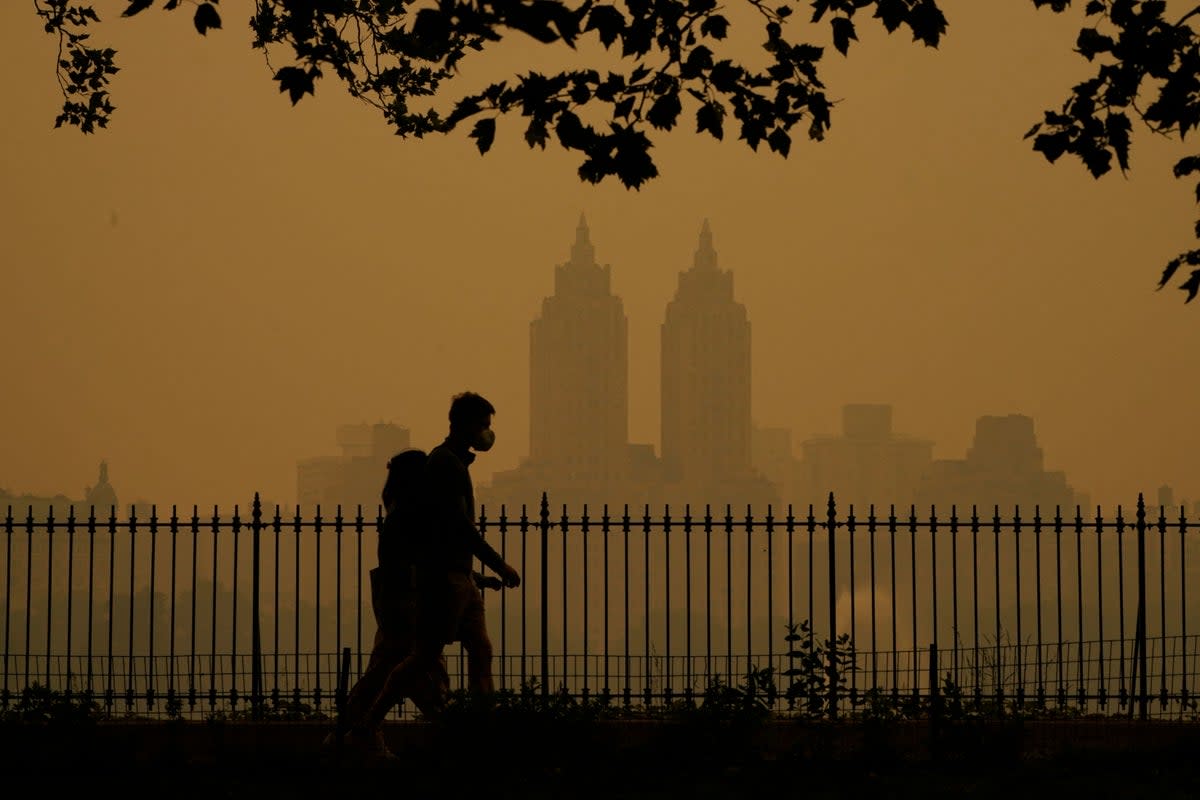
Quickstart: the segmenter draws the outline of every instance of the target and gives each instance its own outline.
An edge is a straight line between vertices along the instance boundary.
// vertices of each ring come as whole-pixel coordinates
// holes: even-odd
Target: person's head
[[[387,463],[387,475],[382,492],[382,499],[384,506],[389,512],[402,500],[410,500],[415,491],[419,491],[419,477],[425,465],[427,454],[422,449],[408,448],[394,455]]]
[[[485,451],[491,448],[495,437],[491,429],[491,421],[495,411],[494,405],[480,395],[469,391],[453,396],[449,411],[450,435],[479,451]]]

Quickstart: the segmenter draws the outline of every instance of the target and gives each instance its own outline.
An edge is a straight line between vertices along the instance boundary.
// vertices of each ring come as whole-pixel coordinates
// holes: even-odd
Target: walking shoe
[[[382,730],[377,729],[369,732],[359,732],[351,731],[345,734],[343,741],[346,753],[351,753],[358,759],[366,763],[392,763],[402,760],[388,749]]]

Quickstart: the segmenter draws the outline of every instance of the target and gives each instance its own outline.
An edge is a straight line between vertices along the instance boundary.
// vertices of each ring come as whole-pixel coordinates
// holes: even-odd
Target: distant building
[[[646,502],[646,486],[657,481],[658,465],[651,446],[628,443],[628,324],[621,299],[611,291],[611,266],[598,264],[586,220],[581,214],[568,260],[554,268],[554,293],[543,300],[540,315],[530,323],[530,429],[529,456],[514,469],[495,473],[490,485],[477,488],[479,502],[494,509],[502,503],[519,513],[519,506],[536,507],[544,491],[554,507]]]
[[[297,503],[308,510],[320,504],[323,513],[333,513],[340,504],[344,514],[362,505],[364,515],[375,516],[381,501],[380,495],[386,476],[386,464],[392,455],[410,447],[410,430],[393,424],[383,422],[374,424],[346,424],[337,428],[337,442],[341,450],[339,455],[320,456],[300,460],[297,464]]]
[[[70,508],[74,507],[76,519],[86,519],[94,508],[97,519],[107,519],[115,511],[118,519],[125,519],[130,511],[135,511],[140,515],[149,509],[148,505],[139,503],[123,510],[120,506],[117,494],[109,481],[107,461],[99,462],[98,479],[94,486],[85,486],[80,500],[63,494],[51,496],[40,496],[29,494],[15,495],[0,488],[0,518],[11,508],[14,519],[27,517],[31,512],[35,519],[44,519],[52,510],[56,519],[66,519]]]
[[[1056,506],[1074,509],[1077,497],[1062,471],[1046,471],[1043,466],[1043,453],[1036,440],[1033,418],[1024,415],[1010,414],[1005,416],[983,416],[977,420],[974,441],[963,460],[935,460],[918,493],[918,506],[927,511],[930,505],[948,511],[953,503],[962,512],[976,506],[993,514],[997,505],[1003,516],[1010,516],[1018,507],[1024,515],[1032,516],[1035,505],[1044,513],[1052,513]]]
[[[107,462],[102,460],[99,465],[99,473],[97,483],[93,486],[84,488],[84,505],[101,510],[108,510],[119,507],[117,495],[109,480]]]
[[[544,490],[557,514],[563,504],[577,508],[584,502],[596,511],[604,502],[615,508],[671,505],[673,510],[686,503],[764,507],[779,500],[775,485],[754,469],[751,460],[749,325],[744,307],[733,300],[731,273],[718,270],[707,221],[703,227],[692,270],[681,273],[679,289],[668,307],[662,328],[663,398],[662,458],[656,457],[653,446],[628,442],[628,325],[621,300],[610,292],[610,267],[597,264],[586,222],[581,216],[569,261],[555,268],[555,293],[543,301],[541,313],[530,327],[530,455],[515,469],[496,473],[490,485],[478,487],[477,498],[492,510],[502,503],[517,514],[521,505],[536,507]]]
[[[745,306],[733,299],[733,273],[719,268],[708,220],[704,221],[691,268],[680,273],[674,298],[668,303],[661,331],[661,437],[664,499],[677,504],[681,502],[765,506],[779,501],[778,488],[753,468],[751,457],[751,330]]]
[[[878,512],[894,505],[898,508],[905,508],[916,502],[919,488],[932,462],[933,441],[897,434],[892,430],[892,406],[884,404],[848,404],[842,407],[842,431],[840,435],[815,436],[802,442],[796,482],[796,500],[823,509],[832,491],[840,514],[846,513],[852,504],[860,517],[874,503]]]

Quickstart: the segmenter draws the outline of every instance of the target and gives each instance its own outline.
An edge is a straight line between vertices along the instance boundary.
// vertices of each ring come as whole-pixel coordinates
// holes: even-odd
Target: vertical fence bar
[[[692,521],[690,513],[690,504],[685,504],[684,521],[685,577],[685,603],[684,608],[685,630],[685,696],[689,701],[693,698],[692,627],[692,566],[691,543]]]
[[[854,507],[851,503],[846,523],[849,554],[850,622],[850,645],[853,651],[857,654],[856,588],[856,573],[855,568],[856,552],[855,533],[856,523],[854,515]],[[852,709],[857,701],[857,689],[856,670],[851,669],[850,674],[850,703]]]
[[[154,666],[155,640],[155,607],[157,526],[156,505],[151,505],[149,533],[150,545],[150,572],[148,592],[148,653],[146,675],[146,698],[148,707],[153,708],[155,697],[155,670]]]
[[[544,491],[541,500],[539,516],[540,548],[540,577],[541,581],[540,594],[540,661],[541,693],[543,698],[548,697],[549,691],[548,683],[549,679],[548,640],[548,554],[549,520],[548,497]]]
[[[603,570],[604,578],[603,599],[604,603],[603,608],[604,677],[603,692],[606,701],[611,695],[609,656],[610,650],[610,580],[609,563],[610,559],[609,548],[610,520],[607,502],[603,508],[602,522]]]
[[[1162,644],[1160,662],[1160,709],[1165,709],[1167,701],[1167,690],[1166,681],[1168,665],[1168,646],[1166,619],[1166,600],[1165,596],[1166,586],[1165,564],[1166,560],[1166,528],[1165,507],[1160,504],[1157,525],[1159,537],[1159,577],[1160,611],[1160,640]]]
[[[196,700],[196,632],[198,589],[197,581],[198,561],[198,541],[199,527],[198,506],[194,505],[190,524],[192,548],[191,585],[190,629],[189,634],[190,645],[189,666],[189,711],[194,711]]]
[[[836,597],[836,567],[835,536],[837,524],[835,502],[833,492],[830,492],[828,497],[827,520],[828,542],[828,598],[829,602],[828,615],[829,645],[828,666],[828,706],[831,719],[836,719],[838,698],[836,674],[837,666]]]
[[[664,599],[661,604],[664,608],[664,644],[662,646],[662,663],[664,663],[664,684],[663,688],[666,699],[671,700],[671,505],[666,505],[662,511],[662,575],[664,575]],[[646,623],[647,631],[650,626],[649,614],[647,614]],[[650,575],[649,562],[645,568],[647,577]]]
[[[1147,673],[1148,659],[1146,649],[1146,592],[1145,533],[1146,529],[1145,518],[1145,507],[1143,495],[1139,493],[1136,518],[1138,565],[1137,596],[1137,622],[1135,651],[1138,655],[1137,664],[1138,674],[1138,697],[1139,717],[1143,720],[1148,718],[1148,678]]]
[[[1036,651],[1035,658],[1037,682],[1036,701],[1038,708],[1043,708],[1045,703],[1045,694],[1042,649],[1043,643],[1042,611],[1041,556],[1041,528],[1040,505],[1035,504],[1034,523],[1035,568],[1036,642]]]
[[[994,508],[993,521],[995,609],[995,618],[996,654],[994,670],[995,679],[995,696],[998,713],[1003,713],[1004,690],[1003,685],[1003,669],[1001,611],[1000,582],[1000,536],[1001,524],[998,504]]]
[[[73,503],[68,507],[67,530],[67,581],[66,588],[67,594],[66,645],[65,649],[66,665],[64,672],[65,682],[64,689],[66,697],[71,697],[73,692],[71,663],[72,653],[73,615],[74,610],[73,597],[74,573],[74,537],[76,521]]]
[[[521,667],[520,676],[523,689],[527,681],[528,669],[527,635],[528,623],[527,598],[528,592],[524,590],[521,594],[520,608],[521,620],[520,633]],[[521,535],[520,551],[521,571],[524,575],[527,571],[527,548],[530,523],[527,512],[527,506],[523,503],[521,507],[520,529]]]
[[[281,530],[282,524],[280,506],[276,504],[272,522],[273,540],[273,622],[272,629],[273,639],[272,662],[272,703],[280,703],[280,685],[279,676],[280,654],[280,580],[281,576],[280,565]]]
[[[650,513],[650,505],[645,504],[643,514],[643,599],[644,603],[643,616],[644,629],[643,634],[643,692],[645,705],[649,706],[651,702],[651,636],[650,577],[650,532],[651,528]]]
[[[23,670],[24,686],[30,686],[29,676],[31,659],[30,655],[31,651],[32,587],[33,537],[34,523],[32,506],[29,506],[26,522],[27,543],[26,548],[26,578],[25,583],[26,595],[25,602],[26,616],[25,625]]]
[[[767,633],[768,667],[774,670],[774,654],[773,643],[774,639],[773,626],[774,622],[773,609],[773,576],[774,572],[773,545],[773,521],[772,508],[769,503],[765,520],[765,534],[767,541],[767,559],[766,563],[767,579]]]
[[[568,534],[568,527],[567,506],[563,503],[561,516],[562,552],[561,572],[562,582],[562,644],[564,689],[567,685],[566,680],[569,674],[568,659],[568,638],[569,634],[567,568]]]
[[[727,503],[725,519],[726,563],[726,631],[727,635],[726,648],[726,676],[732,683],[733,672],[732,657],[732,570],[731,566],[732,560],[732,535],[733,525],[731,513],[731,506]]]
[[[1187,649],[1186,578],[1186,564],[1185,537],[1187,526],[1183,505],[1180,509],[1179,529],[1180,577],[1181,642],[1180,665],[1181,685],[1180,689],[1181,715],[1189,708],[1189,700],[1187,661],[1186,657]]]
[[[1099,671],[1099,678],[1100,686],[1098,694],[1100,707],[1104,708],[1107,704],[1107,685],[1105,675],[1105,648],[1103,602],[1104,598],[1103,585],[1103,558],[1102,537],[1098,526],[1096,539],[1097,606],[1098,639],[1100,648]],[[1077,506],[1076,516],[1077,520],[1077,530],[1082,531],[1081,509]]]
[[[342,572],[342,539],[344,522],[340,503],[336,505],[336,512],[334,522],[335,569],[334,582],[334,632],[333,653],[339,652],[342,647]]]
[[[168,685],[168,714],[178,709],[176,691],[176,631],[177,595],[178,591],[177,582],[178,519],[177,508],[173,503],[169,525],[171,545],[170,558],[170,586],[171,598],[170,603],[169,642]]]
[[[75,523],[74,506],[70,505],[68,513],[67,526],[68,541],[67,576],[67,601],[66,646],[65,693],[68,698],[72,695],[71,667],[72,647],[73,601],[74,565],[74,539]]]
[[[950,522],[951,564],[952,604],[952,639],[953,643],[952,656],[952,669],[953,679],[956,689],[961,690],[961,685],[959,672],[960,648],[959,608],[958,599],[958,549],[957,545],[959,524],[956,512],[956,505],[952,504]]]
[[[889,516],[888,520],[889,540],[891,607],[891,615],[892,681],[891,693],[893,700],[898,699],[899,693],[898,635],[896,573],[896,551],[897,519],[895,515],[895,505],[889,505]]]
[[[364,604],[363,567],[363,540],[365,533],[365,522],[362,512],[362,506],[359,504],[355,522],[355,583],[357,602],[355,631],[356,653],[356,672],[361,675],[363,670],[362,661],[364,652],[363,641],[364,618],[363,611]],[[382,504],[377,504],[376,523],[376,535],[382,532],[384,510]],[[480,531],[482,536],[482,527]]]
[[[749,672],[750,664],[750,656],[753,652],[752,625],[752,594],[751,590],[752,582],[752,537],[753,524],[750,507],[748,505],[745,522],[746,530],[746,637],[747,648],[746,652],[748,657],[747,672]]]
[[[1022,651],[1024,643],[1022,625],[1020,540],[1021,524],[1019,506],[1015,506],[1013,521],[1016,601],[1015,602],[1016,611],[1015,674],[1017,702],[1018,707],[1023,707],[1025,694],[1024,677],[1024,655]]]
[[[971,532],[972,566],[973,631],[973,658],[975,691],[974,689],[975,708],[979,708],[982,701],[982,694],[980,652],[979,591],[978,568],[978,536],[980,528],[977,506],[972,505],[970,526]]]
[[[1057,659],[1057,690],[1056,695],[1059,708],[1065,707],[1066,701],[1064,674],[1066,666],[1063,659],[1063,644],[1064,638],[1062,608],[1062,597],[1063,593],[1062,578],[1061,544],[1062,534],[1061,518],[1056,517],[1055,532],[1056,605]],[[1075,530],[1080,533],[1082,529],[1082,521],[1079,515],[1077,505],[1077,510]],[[1103,660],[1103,641],[1101,637],[1101,651]]]
[[[713,656],[712,643],[712,554],[711,542],[712,526],[711,506],[706,503],[705,510],[704,528],[705,534],[705,591],[706,657],[705,670],[706,682],[711,681],[713,673],[712,668],[712,660]]]
[[[233,709],[237,709],[237,703],[240,697],[237,687],[238,672],[237,663],[238,641],[237,637],[238,627],[239,571],[240,541],[241,522],[239,505],[235,503],[231,523],[231,535],[233,546],[233,560],[231,578],[231,588],[232,592],[231,603],[230,674],[230,702]]]
[[[10,699],[10,632],[11,621],[12,549],[13,521],[11,503],[7,507],[5,522],[5,545],[6,549],[5,570],[5,607],[3,663],[3,692],[0,696],[0,702],[6,709]]]
[[[298,705],[301,701],[302,696],[300,662],[300,637],[301,633],[300,616],[300,605],[301,593],[300,584],[302,553],[301,543],[302,525],[300,514],[300,507],[297,503],[293,523],[293,531],[295,536],[294,551],[294,588],[293,649],[293,701]]]
[[[260,619],[261,565],[260,538],[262,526],[261,517],[261,502],[259,493],[255,492],[252,508],[251,526],[252,538],[252,588],[251,607],[252,619],[251,708],[253,719],[261,719],[263,712],[263,685],[262,662],[261,625]]]
[[[910,560],[910,592],[912,632],[911,649],[913,663],[912,668],[912,696],[915,702],[919,697],[920,675],[919,657],[918,616],[916,538],[917,530],[917,520],[915,510],[915,505],[910,505],[909,526]]]
[[[94,552],[96,525],[95,508],[92,504],[89,509],[88,528],[88,570],[87,603],[88,615],[86,651],[87,655],[86,695],[89,700],[94,700],[94,678],[93,661],[94,655],[93,638],[94,616],[94,593],[95,573]],[[7,652],[8,642],[6,617],[5,652],[5,674],[4,697],[7,698],[8,683],[7,678]],[[8,605],[7,586],[6,588],[6,615]]]
[[[671,630],[670,607],[671,588],[670,577],[670,549],[669,545],[670,521],[669,506],[665,506],[664,510],[663,527],[663,542],[665,586],[664,597],[664,605],[665,609],[664,622],[664,684],[665,698],[669,702],[672,696],[671,667]]]
[[[631,690],[630,620],[629,615],[630,602],[629,583],[629,555],[631,524],[628,504],[623,505],[622,528],[623,552],[623,592],[624,596],[623,615],[624,673],[623,701],[627,709],[631,704]]]
[[[107,626],[107,676],[105,698],[106,711],[111,712],[114,701],[114,613],[115,591],[115,558],[116,544],[115,537],[117,524],[115,506],[110,506],[110,514],[108,523],[109,539],[108,603]]]
[[[589,527],[588,510],[587,504],[583,504],[580,536],[582,551],[582,586],[583,590],[582,607],[582,615],[583,685],[582,692],[585,699],[589,697],[589,670],[588,665],[590,630],[589,625],[589,564],[588,541],[587,536]]]
[[[1076,618],[1075,625],[1076,635],[1079,639],[1079,655],[1075,665],[1075,672],[1079,687],[1076,696],[1080,705],[1086,703],[1087,693],[1087,683],[1084,671],[1084,654],[1086,638],[1084,634],[1084,530],[1076,524],[1075,533],[1075,612]],[[1099,518],[1097,515],[1096,532],[1097,549],[1102,541]],[[1100,661],[1104,661],[1104,636],[1100,640]],[[1096,611],[1100,618],[1104,617],[1103,607]],[[1099,570],[1099,563],[1097,563],[1097,573]]]
[[[870,563],[869,568],[871,590],[870,592],[871,600],[870,638],[871,644],[871,691],[878,691],[878,658],[877,623],[876,568],[876,540],[877,520],[875,514],[875,507],[873,503],[869,505],[868,522],[869,554]]]
[[[314,630],[315,676],[313,692],[314,705],[320,706],[321,696],[321,670],[320,666],[321,658],[320,622],[321,608],[320,602],[321,576],[321,563],[320,536],[322,528],[322,523],[319,504],[317,504],[313,527],[315,560],[314,571],[314,601],[315,613]]]
[[[931,505],[929,526],[930,536],[931,571],[930,581],[931,589],[931,637],[932,641],[931,650],[931,677],[932,681],[930,687],[931,696],[936,697],[938,689],[936,658],[939,642],[937,603],[937,550],[936,546],[937,534],[937,520],[935,510]],[[914,645],[914,654],[916,650]]]
[[[125,696],[127,709],[132,709],[134,701],[135,681],[135,661],[134,642],[135,620],[135,578],[136,568],[135,553],[136,531],[136,515],[132,507],[128,520],[128,527],[130,536],[129,581],[128,648],[127,680]]]
[[[53,615],[53,562],[54,524],[53,507],[50,507],[47,514],[45,531],[47,544],[47,554],[46,575],[47,579],[46,592],[46,649],[45,653],[46,657],[44,682],[47,689],[52,688],[51,678]]]
[[[1132,683],[1126,690],[1125,637],[1124,573],[1123,535],[1124,531],[1121,508],[1118,504],[1115,522],[1117,541],[1118,567],[1118,611],[1119,641],[1119,702],[1122,707],[1131,699],[1132,691]],[[1096,524],[1098,536],[1103,529],[1099,506],[1097,510]]]

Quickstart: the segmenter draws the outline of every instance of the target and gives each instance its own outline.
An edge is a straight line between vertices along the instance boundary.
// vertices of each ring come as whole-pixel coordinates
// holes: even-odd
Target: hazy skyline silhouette
[[[1133,174],[1095,182],[1077,165],[1048,166],[1020,137],[1088,67],[1070,51],[1078,20],[1037,13],[1027,4],[984,8],[962,0],[944,3],[952,28],[937,52],[868,29],[849,60],[830,53],[827,68],[840,99],[826,142],[797,144],[788,160],[679,132],[662,137],[656,153],[663,176],[638,192],[579,183],[573,159],[556,150],[529,152],[501,122],[494,152],[481,159],[466,136],[401,143],[373,113],[329,88],[294,109],[277,91],[240,21],[201,39],[183,18],[150,15],[100,28],[126,61],[113,87],[120,110],[110,131],[90,137],[50,128],[61,101],[53,76],[55,45],[22,5],[0,9],[0,89],[9,100],[0,159],[5,276],[16,297],[0,320],[9,351],[0,415],[9,425],[0,485],[16,493],[76,495],[106,459],[123,498],[187,505],[247,503],[254,490],[285,502],[294,495],[296,460],[329,450],[337,424],[389,420],[411,428],[415,443],[435,441],[451,394],[472,387],[496,402],[498,443],[476,481],[517,465],[528,442],[528,328],[582,210],[629,319],[629,440],[659,444],[658,329],[679,272],[689,265],[700,220],[710,219],[753,326],[753,420],[803,436],[836,429],[843,403],[888,402],[898,410],[905,430],[935,441],[934,458],[961,458],[979,415],[1019,413],[1034,417],[1048,468],[1063,470],[1098,501],[1128,503],[1166,482],[1193,498],[1200,429],[1188,425],[1200,381],[1192,367],[1196,313],[1153,287],[1156,270],[1191,224],[1187,188],[1169,174],[1178,149],[1136,132]],[[514,38],[486,67],[497,72],[536,67],[560,51],[533,51]]]

